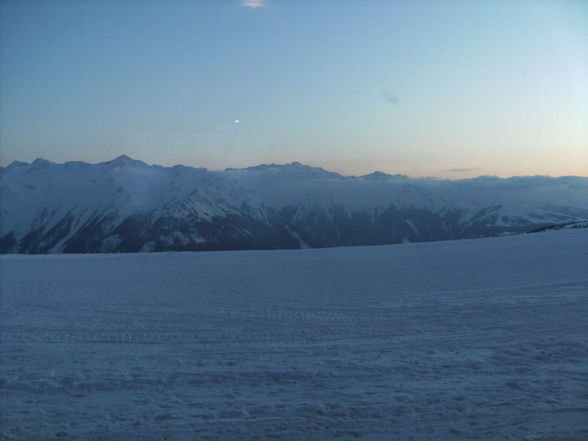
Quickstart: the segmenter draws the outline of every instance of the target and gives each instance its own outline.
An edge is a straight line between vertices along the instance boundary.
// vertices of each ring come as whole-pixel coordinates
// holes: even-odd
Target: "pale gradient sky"
[[[124,153],[150,163],[169,165],[180,163],[211,168],[240,167],[262,163],[299,161],[347,174],[364,174],[375,170],[412,175],[458,178],[482,175],[588,175],[588,1],[447,1],[335,0],[65,1],[0,2],[0,166],[17,159],[28,162],[40,156],[58,162],[70,160],[105,161]]]

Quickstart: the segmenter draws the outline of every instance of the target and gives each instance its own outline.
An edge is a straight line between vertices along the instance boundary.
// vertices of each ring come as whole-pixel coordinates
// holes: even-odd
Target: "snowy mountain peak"
[[[6,171],[10,170],[27,166],[29,166],[29,164],[28,163],[16,160],[12,162],[5,168]]]
[[[123,154],[112,160],[101,163],[103,164],[115,167],[148,167],[150,166],[143,161],[134,159],[128,156]]]
[[[33,167],[34,166],[44,168],[51,167],[49,166],[54,165],[56,164],[52,162],[41,157],[40,157],[36,159],[32,162]]]

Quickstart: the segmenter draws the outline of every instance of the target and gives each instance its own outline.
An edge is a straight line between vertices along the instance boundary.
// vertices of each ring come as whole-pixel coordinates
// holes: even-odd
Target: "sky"
[[[237,0],[17,1],[3,0],[0,5],[0,165],[42,157],[57,162],[72,160],[102,162],[123,154],[151,163],[165,165],[183,164],[215,169],[297,161],[353,176],[378,171],[455,179],[483,175],[588,175],[588,1],[433,0]]]

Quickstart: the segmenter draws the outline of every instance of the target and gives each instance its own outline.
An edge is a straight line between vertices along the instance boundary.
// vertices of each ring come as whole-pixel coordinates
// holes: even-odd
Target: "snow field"
[[[1,315],[0,320],[0,439],[7,440],[423,440],[588,440],[588,230],[561,231],[477,240],[314,250],[98,255],[0,256]]]

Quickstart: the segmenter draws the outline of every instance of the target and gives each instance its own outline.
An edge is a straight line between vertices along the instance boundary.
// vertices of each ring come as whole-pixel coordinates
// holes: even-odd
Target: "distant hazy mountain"
[[[163,167],[121,156],[113,160],[97,164],[78,162],[55,163],[39,158],[32,163],[14,162],[0,171],[0,253],[69,253],[322,247],[377,244],[483,237],[532,231],[552,225],[588,221],[588,177],[566,177],[554,178],[539,176],[507,178],[485,177],[456,181],[433,179],[417,179],[377,172],[359,177],[350,177],[296,163],[214,171],[183,166]]]

